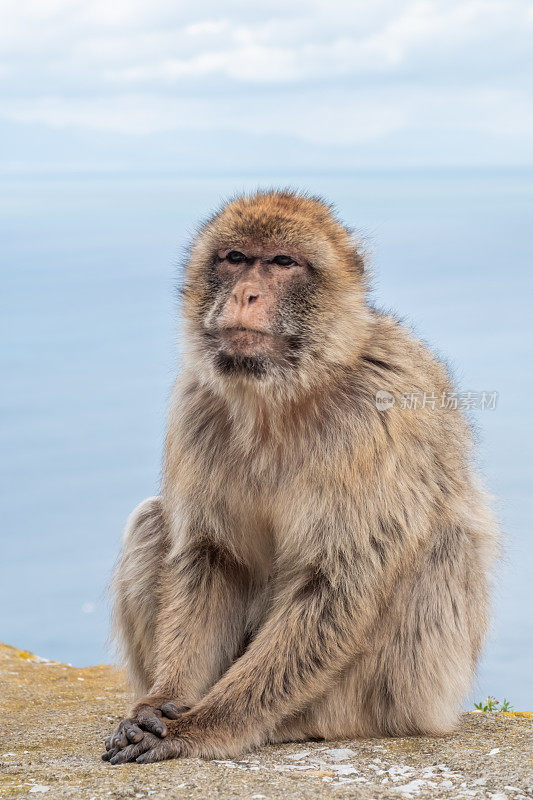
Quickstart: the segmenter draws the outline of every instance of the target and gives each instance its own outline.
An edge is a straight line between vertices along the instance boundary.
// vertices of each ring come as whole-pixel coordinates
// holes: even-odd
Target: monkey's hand
[[[176,720],[168,721],[167,726],[167,734],[163,739],[151,733],[146,732],[140,741],[131,743],[109,758],[111,764],[115,765],[135,761],[139,763],[150,763],[180,757],[203,757],[208,758],[230,756],[237,754],[241,748],[232,748],[228,736],[217,735],[215,730],[210,731],[200,728],[192,712]],[[220,744],[225,740],[227,744]]]
[[[121,751],[132,743],[138,743],[148,735],[154,735],[162,738],[166,737],[168,732],[166,720],[175,720],[183,713],[189,710],[188,707],[178,705],[167,697],[159,695],[152,695],[144,698],[135,705],[129,717],[124,718],[117,726],[110,736],[105,741],[106,752],[101,756],[104,761],[109,761]]]

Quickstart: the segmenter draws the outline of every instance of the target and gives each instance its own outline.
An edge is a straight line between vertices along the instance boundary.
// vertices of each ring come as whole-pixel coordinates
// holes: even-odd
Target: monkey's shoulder
[[[453,391],[453,382],[448,365],[428,345],[415,335],[403,321],[394,315],[371,309],[371,322],[370,333],[360,354],[362,380],[374,389],[381,382],[380,388],[398,393],[421,393],[442,395]]]

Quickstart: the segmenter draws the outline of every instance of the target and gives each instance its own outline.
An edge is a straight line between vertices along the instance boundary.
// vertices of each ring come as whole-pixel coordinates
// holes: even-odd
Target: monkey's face
[[[226,206],[204,226],[191,251],[184,292],[188,339],[198,367],[208,358],[211,370],[220,376],[240,376],[265,385],[268,377],[278,382],[299,374],[302,378],[318,367],[318,360],[345,360],[356,335],[354,327],[363,294],[361,280],[362,268],[348,231],[336,221],[328,208],[319,201],[287,193],[270,192],[239,199]]]
[[[218,249],[213,263],[210,283],[213,289],[213,302],[204,320],[204,329],[211,345],[216,347],[215,363],[220,372],[245,372],[257,378],[263,376],[269,368],[295,365],[305,332],[305,313],[313,288],[312,272],[303,254],[295,251],[256,243],[245,247],[241,244]]]

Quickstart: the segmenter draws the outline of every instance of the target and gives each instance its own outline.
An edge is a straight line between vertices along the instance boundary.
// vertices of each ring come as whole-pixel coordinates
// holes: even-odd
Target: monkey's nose
[[[259,298],[259,294],[255,293],[255,294],[243,287],[233,292],[232,297],[234,302],[238,305],[242,307],[250,306]]]

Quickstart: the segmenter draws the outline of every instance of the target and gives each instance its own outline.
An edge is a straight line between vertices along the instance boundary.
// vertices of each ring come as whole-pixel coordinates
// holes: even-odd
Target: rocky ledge
[[[235,760],[205,762],[198,759],[177,760],[142,766],[130,764],[114,768],[100,760],[104,739],[129,703],[121,672],[106,664],[80,669],[36,657],[31,653],[0,645],[0,799],[44,795],[48,799],[99,800],[103,798],[174,798],[272,800],[294,798],[359,798],[365,800],[426,798],[520,800],[533,796],[533,740],[531,714],[465,713],[456,734],[443,738],[407,738],[333,742],[314,742],[264,748]]]

